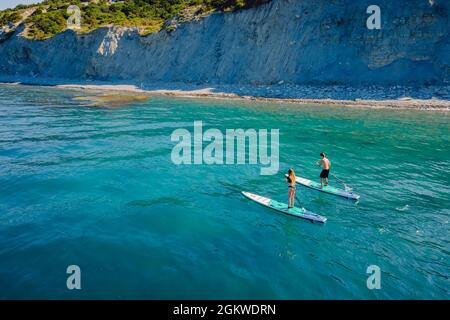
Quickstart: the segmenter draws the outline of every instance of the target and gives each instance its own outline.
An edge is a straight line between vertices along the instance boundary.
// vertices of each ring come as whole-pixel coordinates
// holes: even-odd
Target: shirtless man
[[[320,174],[320,178],[321,188],[323,188],[324,182],[323,184],[323,179],[325,179],[325,186],[328,186],[328,178],[329,172],[331,165],[331,163],[328,158],[327,159],[325,155],[322,151],[322,153],[320,153],[321,159],[317,164],[322,167],[323,170],[322,170]]]

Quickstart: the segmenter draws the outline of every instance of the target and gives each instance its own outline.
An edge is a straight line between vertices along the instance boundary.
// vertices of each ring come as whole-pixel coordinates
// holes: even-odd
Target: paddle
[[[337,176],[330,172],[330,173],[336,180],[342,184],[347,192],[352,192],[352,188],[348,187],[348,185],[342,180],[337,177]],[[317,162],[316,165],[320,167],[320,166]]]
[[[302,207],[301,202],[298,198],[296,194],[295,197],[294,196],[296,202]]]
[[[352,192],[352,188],[348,187],[346,183],[338,178],[337,176],[332,173],[331,174],[336,180],[342,184],[343,184],[344,187],[347,192]]]

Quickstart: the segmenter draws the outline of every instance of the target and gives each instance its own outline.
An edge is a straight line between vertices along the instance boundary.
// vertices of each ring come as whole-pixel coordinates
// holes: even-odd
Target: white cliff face
[[[297,84],[318,83],[347,84],[441,84],[450,82],[450,4],[448,0],[435,0],[432,4],[427,0],[377,1],[381,9],[382,30],[368,30],[366,26],[368,2],[344,0],[274,0],[269,3],[256,8],[229,14],[215,13],[201,20],[179,25],[173,32],[164,31],[144,37],[139,36],[135,30],[120,28],[102,28],[87,34],[77,34],[70,30],[44,41],[33,41],[25,39],[17,32],[14,36],[0,44],[0,75],[49,77],[75,79],[228,83],[258,84],[293,83]]]
[[[107,33],[104,37],[97,51],[98,54],[102,56],[110,56],[114,55],[119,46],[119,42],[125,31],[126,30],[116,29],[109,29]]]

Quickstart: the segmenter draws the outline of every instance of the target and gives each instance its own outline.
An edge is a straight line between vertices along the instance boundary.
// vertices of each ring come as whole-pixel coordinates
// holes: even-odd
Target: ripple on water
[[[446,299],[449,291],[449,179],[448,168],[450,164],[448,130],[449,114],[440,113],[285,105],[216,100],[173,99],[154,97],[147,101],[128,99],[113,107],[82,107],[92,95],[73,91],[0,86],[0,266],[1,298],[69,298],[68,293],[60,290],[60,274],[69,264],[80,263],[84,270],[97,270],[95,277],[86,271],[92,291],[84,291],[81,298],[265,298],[404,299]],[[171,132],[179,127],[191,130],[194,120],[203,120],[205,128],[217,128],[223,132],[230,128],[280,129],[280,174],[262,177],[258,166],[239,165],[227,166],[177,166],[172,163],[170,155],[174,143],[170,141]],[[240,191],[247,190],[285,202],[287,192],[283,173],[292,166],[299,175],[316,180],[319,172],[314,165],[320,151],[326,151],[333,163],[333,172],[362,196],[358,204],[298,186],[297,192],[301,205],[328,218],[327,225],[320,226],[277,213],[250,202],[241,196]],[[371,292],[366,286],[368,265],[379,265],[382,272],[382,290]]]

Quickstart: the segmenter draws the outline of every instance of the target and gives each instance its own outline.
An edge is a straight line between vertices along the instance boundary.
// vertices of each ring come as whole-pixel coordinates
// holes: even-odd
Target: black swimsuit
[[[288,188],[293,188],[295,191],[295,184],[294,186],[290,185],[292,182],[291,178],[290,177],[286,177],[287,179],[288,184],[289,182]]]

